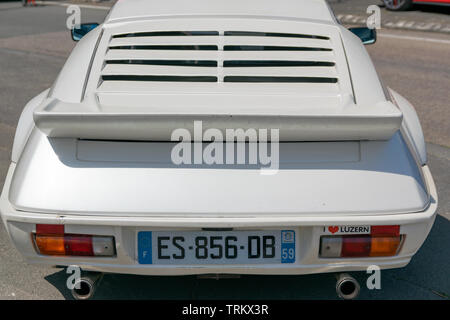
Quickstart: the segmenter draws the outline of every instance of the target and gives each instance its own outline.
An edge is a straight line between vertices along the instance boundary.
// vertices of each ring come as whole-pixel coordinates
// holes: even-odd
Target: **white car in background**
[[[72,293],[79,299],[91,297],[99,274],[107,272],[149,275],[236,274],[271,274],[286,275],[365,270],[373,264],[383,269],[405,267],[424,242],[434,222],[437,205],[436,189],[428,166],[424,139],[416,112],[407,100],[381,83],[363,43],[375,42],[375,31],[361,28],[350,31],[339,24],[324,0],[288,0],[166,1],[131,0],[117,2],[102,25],[84,25],[72,31],[74,39],[80,39],[52,87],[35,97],[26,105],[18,124],[10,165],[0,202],[1,217],[13,243],[30,264],[79,265],[85,273]],[[179,165],[172,162],[173,131],[182,128],[192,131],[195,121],[201,121],[203,128],[223,132],[227,129],[279,129],[279,168],[274,174],[262,174],[259,166],[242,164],[207,164]],[[358,283],[350,276],[340,276],[337,286],[338,292],[344,298],[356,297]]]

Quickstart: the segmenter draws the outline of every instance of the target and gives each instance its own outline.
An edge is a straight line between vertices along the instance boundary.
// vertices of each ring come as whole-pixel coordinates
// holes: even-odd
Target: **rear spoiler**
[[[49,137],[112,140],[128,140],[171,141],[172,132],[179,128],[185,128],[192,132],[194,125],[194,121],[202,121],[203,131],[211,128],[220,129],[224,134],[226,129],[279,129],[279,141],[328,141],[351,140],[388,140],[400,127],[402,119],[402,112],[389,101],[382,101],[373,106],[365,107],[350,103],[342,107],[292,108],[262,108],[257,110],[248,108],[234,108],[233,112],[217,112],[213,105],[209,111],[204,109],[186,111],[180,108],[173,108],[167,111],[162,108],[105,107],[100,106],[95,98],[84,100],[80,103],[69,103],[53,98],[46,98],[36,109],[33,116],[36,126]]]

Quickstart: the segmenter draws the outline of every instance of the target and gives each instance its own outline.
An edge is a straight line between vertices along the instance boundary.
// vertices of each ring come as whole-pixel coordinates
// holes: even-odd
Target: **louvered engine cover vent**
[[[221,82],[244,83],[324,83],[333,84],[338,82],[333,50],[329,37],[320,35],[246,31],[154,31],[144,32],[113,34],[110,39],[101,74],[100,82],[113,81],[168,82]]]

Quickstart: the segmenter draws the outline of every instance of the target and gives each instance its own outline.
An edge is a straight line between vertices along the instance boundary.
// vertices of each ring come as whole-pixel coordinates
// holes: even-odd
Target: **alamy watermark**
[[[379,6],[375,5],[371,5],[367,7],[366,13],[371,15],[366,19],[366,24],[369,29],[381,29],[381,10]]]
[[[69,290],[77,289],[80,289],[81,269],[79,266],[73,265],[71,265],[67,267],[66,272],[70,276],[67,278],[66,285]]]
[[[171,135],[171,140],[179,142],[172,148],[171,155],[171,160],[176,165],[254,165],[259,166],[262,174],[274,174],[278,172],[279,166],[279,129],[269,129],[261,128],[259,129],[249,128],[245,130],[241,128],[220,130],[216,128],[209,128],[203,131],[203,125],[202,121],[194,121],[193,126],[194,130],[191,132],[185,128],[179,128],[173,131]]]
[[[369,290],[373,290],[375,289],[380,290],[381,288],[381,270],[379,266],[375,265],[371,265],[366,269],[367,274],[372,274],[367,278],[366,285]]]
[[[81,23],[81,10],[79,6],[77,5],[69,5],[66,10],[66,13],[69,15],[66,20],[66,27],[70,30],[74,29],[75,28],[79,28],[79,27]]]

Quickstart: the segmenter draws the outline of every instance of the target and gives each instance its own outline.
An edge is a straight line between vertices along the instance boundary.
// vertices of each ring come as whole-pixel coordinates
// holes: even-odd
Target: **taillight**
[[[64,239],[66,246],[66,254],[73,256],[94,256],[92,241],[92,235],[65,235]]]
[[[342,244],[341,257],[360,257],[369,256],[371,248],[371,236],[342,236]]]
[[[402,240],[402,236],[390,236],[392,237],[384,236],[372,236],[370,255],[371,257],[388,256],[392,256],[397,254],[399,250]]]
[[[371,234],[363,235],[347,235],[325,236],[321,236],[320,257],[327,258],[352,257],[371,257],[394,256],[399,253],[404,236],[399,233],[400,228],[398,226],[371,226]]]
[[[38,252],[43,255],[74,256],[114,256],[115,254],[114,237],[110,236],[85,235],[75,234],[68,234],[64,233],[64,225],[42,225],[38,224],[36,227],[36,234],[34,235],[34,239]]]
[[[35,239],[36,247],[37,247],[40,254],[47,255],[65,255],[65,249],[64,236],[39,235],[37,234],[35,235]]]

